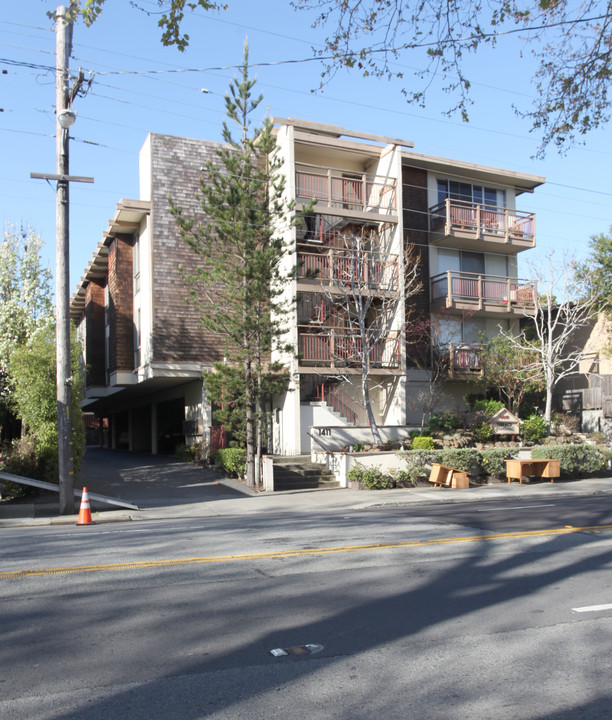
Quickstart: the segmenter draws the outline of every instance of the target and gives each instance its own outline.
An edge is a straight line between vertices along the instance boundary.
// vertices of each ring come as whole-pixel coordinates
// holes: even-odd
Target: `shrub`
[[[46,479],[44,465],[41,456],[36,452],[34,444],[28,437],[13,441],[11,446],[5,446],[0,449],[0,471],[28,478],[41,480]],[[0,481],[4,492],[17,497],[36,494],[40,491],[34,487],[6,481]]]
[[[482,463],[483,470],[486,475],[503,478],[506,478],[506,467],[505,460],[513,458],[516,452],[511,449],[495,448],[489,448],[481,451]]]
[[[491,399],[487,400],[476,400],[470,403],[470,409],[474,412],[481,413],[488,417],[492,417],[500,410],[505,408],[504,403],[498,400]]]
[[[361,483],[365,488],[370,490],[381,489],[385,489],[394,487],[394,481],[392,477],[384,475],[382,471],[379,467],[365,467],[358,463],[348,471],[347,475],[348,481]]]
[[[463,427],[463,422],[458,413],[450,411],[444,411],[441,413],[432,413],[427,423],[429,430],[434,432],[437,431],[449,431],[458,429]]]
[[[547,436],[548,430],[546,419],[536,414],[531,414],[523,423],[521,431],[521,435],[528,441],[537,442]]]
[[[438,452],[427,450],[412,450],[398,454],[405,462],[405,470],[401,471],[402,477],[402,482],[406,482],[414,486],[419,480],[424,481],[428,479],[431,469],[431,464],[437,461]]]
[[[190,445],[180,444],[175,448],[175,454],[179,460],[193,464],[200,464],[204,457],[204,445],[201,441]]]
[[[434,450],[434,442],[432,436],[418,436],[413,438],[411,445],[411,450]]]
[[[590,474],[601,471],[604,467],[606,463],[606,459],[600,448],[583,444],[579,445],[552,445],[532,448],[532,457],[535,459],[560,459],[561,471],[562,476]]]
[[[493,438],[494,432],[492,427],[488,422],[483,422],[476,426],[473,431],[475,436],[478,441],[482,443],[486,442]]]
[[[216,451],[215,459],[220,468],[232,476],[244,477],[246,470],[246,450],[243,448],[223,448]]]
[[[483,474],[483,469],[481,459],[481,453],[477,450],[473,448],[462,448],[460,449],[447,449],[443,450],[438,453],[439,461],[441,464],[453,467],[466,472],[477,475]]]

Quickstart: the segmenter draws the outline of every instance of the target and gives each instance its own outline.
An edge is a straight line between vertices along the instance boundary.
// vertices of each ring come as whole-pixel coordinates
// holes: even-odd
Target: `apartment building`
[[[284,289],[290,307],[286,338],[298,353],[278,356],[291,370],[291,389],[273,402],[273,452],[292,455],[310,450],[310,426],[367,425],[363,402],[363,353],[369,354],[367,385],[376,422],[381,426],[419,423],[434,364],[442,359],[445,376],[442,404],[453,407],[470,388],[469,379],[480,374],[478,347],[484,337],[497,333],[499,324],[510,329],[531,305],[535,287],[519,278],[517,254],[536,246],[534,213],[516,208],[517,198],[541,185],[545,178],[415,153],[410,141],[294,119],[275,118],[277,140],[286,178],[287,199],[295,201],[300,222],[277,228],[294,251],[286,258],[286,270],[298,269]],[[194,218],[204,221],[196,197],[202,169],[217,143],[151,134],[140,154],[140,199],[121,201],[72,300],[72,315],[83,337],[87,367],[86,409],[109,418],[111,446],[162,453],[178,442],[210,438],[211,415],[201,374],[223,355],[222,339],[202,330],[190,305],[180,269],[198,260],[182,241],[168,207],[168,194]],[[356,332],[359,302],[366,334]]]
[[[281,402],[277,416],[277,446],[290,455],[310,448],[309,427],[341,424],[365,424],[362,396],[360,343],[350,336],[355,327],[334,301],[348,266],[355,273],[355,244],[361,244],[357,252],[372,257],[359,266],[377,277],[374,282],[360,284],[366,293],[377,295],[369,310],[374,316],[394,292],[400,300],[386,335],[371,349],[372,368],[368,379],[375,420],[382,426],[420,423],[425,398],[431,395],[432,370],[442,371],[443,393],[436,407],[460,407],[463,395],[476,388],[469,382],[483,373],[478,352],[483,340],[498,333],[500,326],[510,330],[533,305],[534,285],[519,278],[517,255],[535,246],[535,218],[532,212],[516,209],[517,196],[533,191],[545,178],[415,153],[409,141],[298,120],[277,119],[277,139],[285,164],[289,195],[302,211],[315,201],[303,223],[286,239],[296,241],[294,263],[299,273],[291,292],[298,299],[293,316],[291,341],[299,350],[297,357],[285,358],[298,382]],[[417,263],[421,284],[419,292],[407,288],[412,263]],[[362,239],[376,237],[375,247],[361,248]]]

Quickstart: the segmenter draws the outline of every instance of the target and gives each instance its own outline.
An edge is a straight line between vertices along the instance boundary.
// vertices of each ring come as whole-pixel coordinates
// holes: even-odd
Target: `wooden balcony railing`
[[[534,306],[536,287],[534,282],[503,276],[485,275],[452,271],[447,271],[431,278],[431,297],[432,303],[445,298],[447,308],[452,306],[456,303],[462,303],[476,306],[481,309],[486,305],[498,305],[503,309],[509,312],[516,308],[530,308]]]
[[[483,376],[483,368],[481,362],[480,345],[471,345],[460,343],[451,343],[447,346],[448,350],[448,369],[450,378],[462,378]]]
[[[430,209],[430,231],[435,232],[442,232],[447,236],[453,235],[456,231],[462,233],[472,233],[480,237],[485,236],[496,236],[504,242],[521,242],[527,247],[535,247],[535,214],[499,207],[486,206],[465,201],[448,198]]]
[[[298,343],[300,362],[333,367],[351,365],[361,365],[362,355],[362,343],[361,338],[348,332],[330,328],[323,328],[314,333],[310,327],[298,328]],[[399,335],[393,334],[382,340],[375,343],[370,350],[370,364],[377,367],[396,368],[400,366],[400,340]]]
[[[297,170],[296,175],[296,197],[306,202],[314,200],[325,204],[329,207],[350,209],[365,212],[375,212],[381,214],[396,214],[396,191],[394,183],[378,182],[368,178],[364,175],[360,178],[347,178],[338,176],[330,169],[324,174]]]
[[[322,253],[298,251],[298,278],[328,281],[336,281],[350,285],[351,281],[365,288],[375,289],[393,292],[398,290],[398,255],[384,255],[364,251],[358,256],[354,251],[331,248]]]

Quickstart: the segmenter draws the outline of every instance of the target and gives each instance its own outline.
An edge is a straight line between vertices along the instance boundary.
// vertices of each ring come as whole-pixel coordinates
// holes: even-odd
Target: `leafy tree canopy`
[[[542,137],[538,155],[543,156],[549,144],[564,152],[591,130],[605,125],[610,117],[611,100],[608,93],[612,77],[612,0],[586,0],[580,4],[566,0],[492,0],[488,4],[470,0],[289,0],[294,8],[314,12],[313,28],[324,28],[328,34],[322,49],[315,51],[325,63],[324,83],[340,68],[356,68],[364,74],[392,78],[404,78],[404,68],[398,69],[395,63],[415,51],[421,68],[413,73],[420,81],[415,88],[413,78],[402,91],[408,101],[424,105],[435,76],[443,79],[443,89],[453,96],[448,113],[459,112],[464,120],[468,120],[471,82],[465,69],[465,58],[483,45],[493,46],[510,36],[518,35],[531,45],[531,51],[539,64],[536,74],[536,97],[531,111],[518,111],[532,122],[533,130]],[[186,11],[227,9],[227,4],[206,0],[158,0],[162,42],[184,51],[191,38],[180,29]],[[80,16],[90,26],[102,11],[105,0],[71,0],[70,16],[74,19]]]
[[[55,326],[50,323],[33,333],[26,343],[16,348],[11,357],[10,371],[15,383],[15,388],[12,399],[17,416],[22,420],[29,435],[33,438],[37,454],[41,457],[46,467],[46,477],[53,482],[58,482],[58,440],[57,423]],[[83,389],[83,370],[81,362],[81,346],[73,336],[71,340],[71,363],[72,383],[71,406],[73,453],[75,473],[78,469],[85,449],[85,432],[81,417],[81,404]]]
[[[608,233],[600,233],[591,237],[590,244],[591,253],[589,258],[578,266],[577,271],[579,280],[589,287],[594,295],[598,298],[598,310],[605,310],[609,313],[612,306],[612,225]]]
[[[32,228],[7,225],[0,246],[0,401],[6,402],[11,392],[12,386],[9,370],[10,357],[16,347],[26,342],[38,328],[46,326],[53,321],[52,276],[50,270],[42,265],[41,255],[42,241]]]

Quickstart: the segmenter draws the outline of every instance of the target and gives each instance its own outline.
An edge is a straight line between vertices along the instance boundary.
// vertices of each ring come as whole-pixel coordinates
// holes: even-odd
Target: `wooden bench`
[[[511,483],[512,479],[518,479],[521,486],[523,476],[532,477],[550,478],[552,483],[554,483],[554,478],[560,477],[560,460],[550,459],[509,459],[505,461],[507,466],[507,482]]]
[[[449,487],[457,489],[469,489],[469,474],[465,472],[449,466],[442,465],[438,463],[433,463],[429,479],[429,482],[433,483],[435,487]]]

